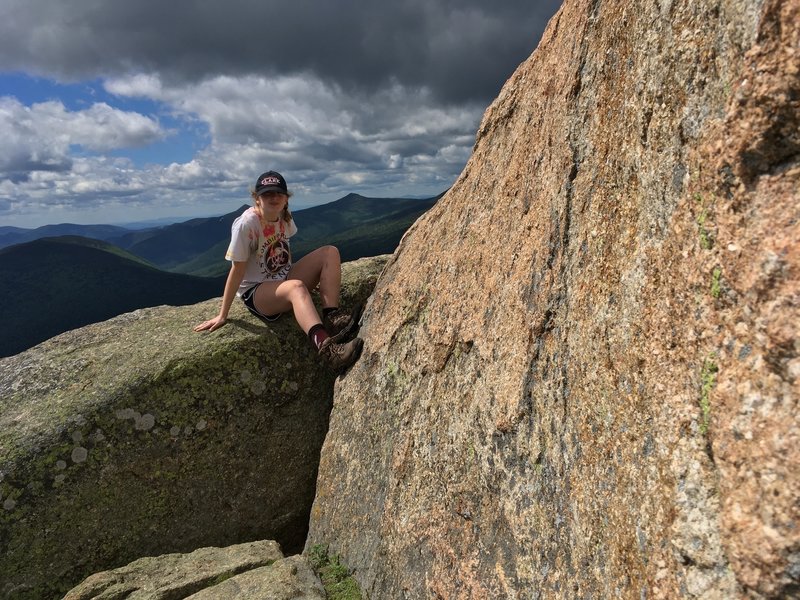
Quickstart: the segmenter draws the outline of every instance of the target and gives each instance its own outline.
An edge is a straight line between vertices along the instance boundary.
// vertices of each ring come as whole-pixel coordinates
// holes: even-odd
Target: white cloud
[[[120,96],[136,97],[161,98],[162,94],[160,78],[158,76],[150,74],[137,74],[129,77],[111,79],[104,82],[104,88],[111,93]]]
[[[310,76],[246,77],[218,76],[198,83],[182,85],[167,84],[156,75],[136,75],[107,80],[103,87],[121,100],[142,99],[157,103],[163,112],[189,124],[200,123],[207,128],[211,141],[186,162],[138,167],[129,160],[108,156],[108,152],[162,140],[167,133],[150,117],[99,103],[81,111],[70,111],[57,101],[25,106],[8,97],[0,101],[0,134],[16,141],[0,151],[0,169],[16,182],[6,197],[20,202],[27,199],[32,210],[40,211],[49,194],[65,208],[117,205],[122,197],[130,207],[158,204],[161,211],[225,199],[234,207],[248,200],[247,191],[257,173],[269,168],[283,171],[296,195],[294,205],[328,201],[354,191],[374,195],[433,195],[446,189],[459,174],[468,157],[482,110],[481,106],[442,106],[424,89],[409,90],[397,84],[371,95],[356,97]]]
[[[357,173],[354,177],[341,179],[350,182],[380,181],[390,171],[401,169],[405,158],[414,157],[417,163],[428,163],[441,169],[442,179],[452,181],[466,161],[483,108],[478,105],[443,106],[425,89],[407,89],[397,84],[368,96],[355,97],[339,88],[308,76],[242,77],[219,76],[202,82],[181,87],[166,85],[156,78],[137,75],[108,81],[105,88],[115,93],[126,93],[165,103],[178,115],[207,124],[212,140],[210,147],[196,157],[201,163],[231,175],[251,177],[266,164],[295,171],[299,181],[313,190],[313,179],[324,179],[325,173],[333,170]],[[460,147],[461,153],[442,153],[441,148]],[[373,171],[375,176],[365,177],[360,171]]]
[[[332,200],[350,191],[374,195],[434,195],[453,183],[466,162],[484,108],[516,66],[529,55],[542,28],[561,0],[439,3],[410,0],[388,3],[275,2],[259,0],[229,0],[224,3],[198,3],[191,9],[161,0],[63,3],[57,0],[5,0],[0,29],[0,71],[26,74],[62,84],[85,82],[90,89],[100,80],[112,98],[78,111],[56,102],[26,105],[13,98],[0,98],[0,217],[24,225],[24,215],[51,208],[46,195],[53,194],[67,211],[87,206],[149,206],[159,214],[176,214],[196,203],[246,200],[247,185],[265,168],[283,170],[296,194],[293,202]],[[281,26],[264,36],[257,33],[265,14],[280,14]],[[146,106],[148,115],[130,111],[130,106]],[[168,138],[173,144],[149,145]]]
[[[491,101],[507,76],[534,48],[538,36],[562,0],[505,0],[499,4],[473,0],[453,2],[427,2],[423,0],[401,0],[393,2],[335,2],[316,0],[290,3],[271,0],[231,0],[188,4],[150,0],[132,2],[40,0],[3,0],[3,18],[0,22],[0,70],[19,70],[73,81],[129,72],[160,73],[168,81],[203,81],[215,75],[243,76],[249,74],[313,74],[316,78],[371,93],[395,79],[407,87],[428,87],[440,99],[454,103]],[[264,34],[266,20],[280,23]]]
[[[155,120],[137,113],[121,111],[103,103],[98,103],[85,110],[69,111],[61,102],[53,101],[34,104],[28,107],[11,97],[1,97],[0,102],[0,136],[5,142],[0,148],[0,174],[13,179],[31,171],[63,171],[71,167],[75,145],[92,152],[104,152],[117,149],[142,146],[163,138],[166,134]]]

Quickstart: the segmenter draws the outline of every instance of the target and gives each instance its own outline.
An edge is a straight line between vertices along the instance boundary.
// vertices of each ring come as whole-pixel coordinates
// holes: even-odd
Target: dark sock
[[[323,308],[322,313],[323,313],[323,317],[327,316],[332,313],[339,309],[337,308],[339,307],[326,307],[328,308]]]
[[[308,336],[310,340],[316,349],[319,349],[321,345],[324,341],[330,337],[328,333],[325,329],[323,325],[319,323],[311,327],[311,328],[308,332]]]

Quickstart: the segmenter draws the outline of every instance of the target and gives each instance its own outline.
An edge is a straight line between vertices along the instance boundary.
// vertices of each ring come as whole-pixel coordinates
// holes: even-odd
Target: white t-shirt
[[[274,222],[262,221],[254,208],[250,207],[232,223],[231,241],[225,256],[226,260],[240,262],[247,261],[244,277],[237,292],[237,297],[251,287],[267,280],[285,280],[291,267],[291,255],[289,238],[298,231],[294,221],[287,222],[280,219]]]

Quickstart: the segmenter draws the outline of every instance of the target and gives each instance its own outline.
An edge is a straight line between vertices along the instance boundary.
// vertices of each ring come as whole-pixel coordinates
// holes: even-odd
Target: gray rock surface
[[[295,555],[278,561],[271,566],[259,568],[237,576],[213,587],[208,588],[187,598],[189,600],[327,600],[325,589],[306,558],[301,555]]]
[[[90,574],[127,563],[139,558],[261,539],[277,539],[288,553],[302,550],[315,483],[320,448],[327,429],[334,376],[320,361],[290,315],[266,326],[236,302],[227,325],[213,334],[192,332],[192,326],[217,313],[219,299],[190,306],[145,309],[60,335],[21,354],[0,361],[0,598],[55,599]],[[386,259],[377,257],[346,264],[343,270],[343,307],[366,300]]]
[[[202,548],[188,554],[173,554],[139,559],[124,567],[92,575],[67,593],[63,600],[183,600],[325,600],[324,588],[305,557],[297,555],[285,559],[277,542],[263,541],[236,545],[224,548]]]
[[[379,281],[364,317],[365,354],[336,390],[307,544],[327,543],[350,567],[370,598],[785,598],[800,595],[800,413],[798,405],[800,290],[800,2],[796,0],[567,0],[547,28],[538,49],[514,74],[485,114],[469,164],[449,192],[409,230]]]
[[[140,558],[126,566],[92,575],[66,594],[65,600],[106,600],[135,597],[152,600],[165,600],[169,598],[185,598],[239,574],[270,565],[283,558],[280,547],[274,540],[236,545],[225,548],[202,548],[187,554],[175,553],[161,556]]]

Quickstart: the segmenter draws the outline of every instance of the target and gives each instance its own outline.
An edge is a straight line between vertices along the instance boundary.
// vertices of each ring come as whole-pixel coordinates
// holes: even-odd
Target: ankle
[[[307,334],[310,341],[315,349],[319,350],[323,342],[330,337],[324,326],[320,323],[319,323],[312,326],[309,330]]]

